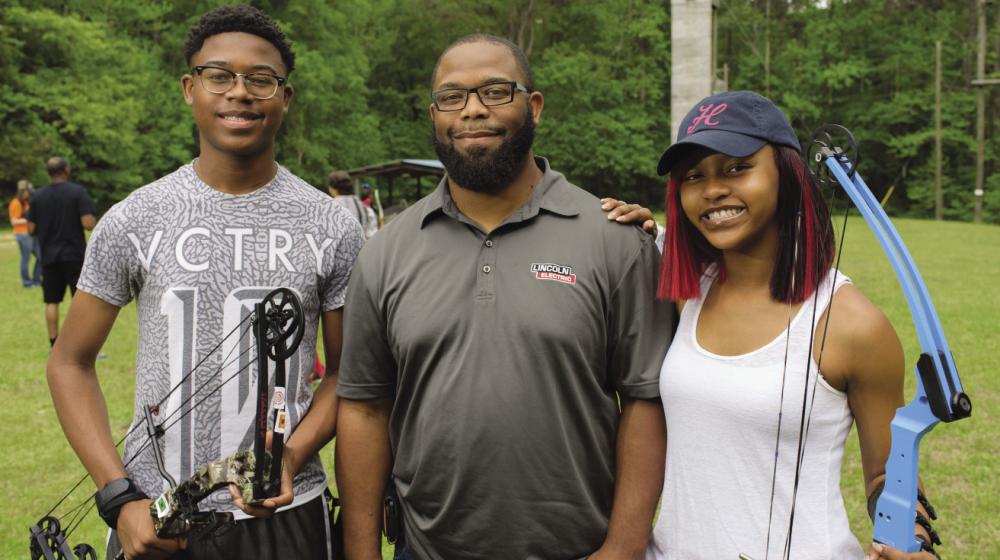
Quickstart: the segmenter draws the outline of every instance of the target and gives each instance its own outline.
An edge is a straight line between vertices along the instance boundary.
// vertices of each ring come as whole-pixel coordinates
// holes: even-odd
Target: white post
[[[672,142],[676,140],[679,125],[685,114],[700,100],[716,91],[720,91],[726,88],[725,80],[717,79],[716,74],[714,17],[718,6],[718,0],[671,0],[671,110]]]

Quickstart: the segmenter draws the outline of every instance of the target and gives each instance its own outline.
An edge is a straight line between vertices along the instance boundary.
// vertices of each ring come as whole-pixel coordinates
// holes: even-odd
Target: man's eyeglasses
[[[450,111],[458,111],[464,109],[467,105],[470,94],[475,93],[479,98],[481,103],[486,106],[497,106],[511,103],[517,91],[531,94],[531,90],[516,82],[498,82],[482,85],[475,88],[458,88],[444,89],[432,92],[432,99],[437,110],[445,112]]]
[[[279,87],[285,84],[286,78],[267,73],[238,73],[222,68],[211,66],[195,66],[191,71],[192,75],[197,75],[205,90],[215,94],[222,94],[227,92],[235,86],[238,77],[242,77],[245,89],[255,98],[259,100],[266,100],[274,97]]]

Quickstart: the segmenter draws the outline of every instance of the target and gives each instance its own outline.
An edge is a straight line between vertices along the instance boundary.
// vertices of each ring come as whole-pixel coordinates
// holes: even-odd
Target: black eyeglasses
[[[475,93],[479,98],[481,103],[486,106],[496,106],[512,103],[516,92],[531,93],[530,89],[516,82],[510,81],[508,82],[496,82],[482,85],[475,88],[452,88],[439,90],[432,93],[432,100],[438,111],[458,111],[464,109],[467,105],[470,94]]]
[[[279,87],[286,83],[286,78],[267,73],[238,73],[222,68],[211,66],[195,66],[190,72],[198,77],[205,90],[215,94],[222,94],[227,92],[235,86],[238,77],[242,77],[245,89],[257,100],[266,100],[274,97]]]

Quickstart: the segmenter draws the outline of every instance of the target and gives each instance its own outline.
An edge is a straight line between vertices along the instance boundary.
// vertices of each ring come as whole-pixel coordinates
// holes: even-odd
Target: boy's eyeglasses
[[[238,73],[222,68],[211,66],[195,66],[191,71],[192,75],[198,76],[201,83],[205,90],[215,94],[223,94],[235,87],[238,77],[242,77],[244,86],[248,93],[258,100],[266,100],[274,97],[279,87],[285,84],[286,78],[267,73]]]

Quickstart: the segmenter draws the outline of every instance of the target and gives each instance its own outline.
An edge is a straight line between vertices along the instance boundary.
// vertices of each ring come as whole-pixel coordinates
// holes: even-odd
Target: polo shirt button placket
[[[477,298],[483,303],[493,302],[495,297],[494,269],[496,268],[496,260],[495,241],[491,238],[487,237],[481,242],[477,291]]]

